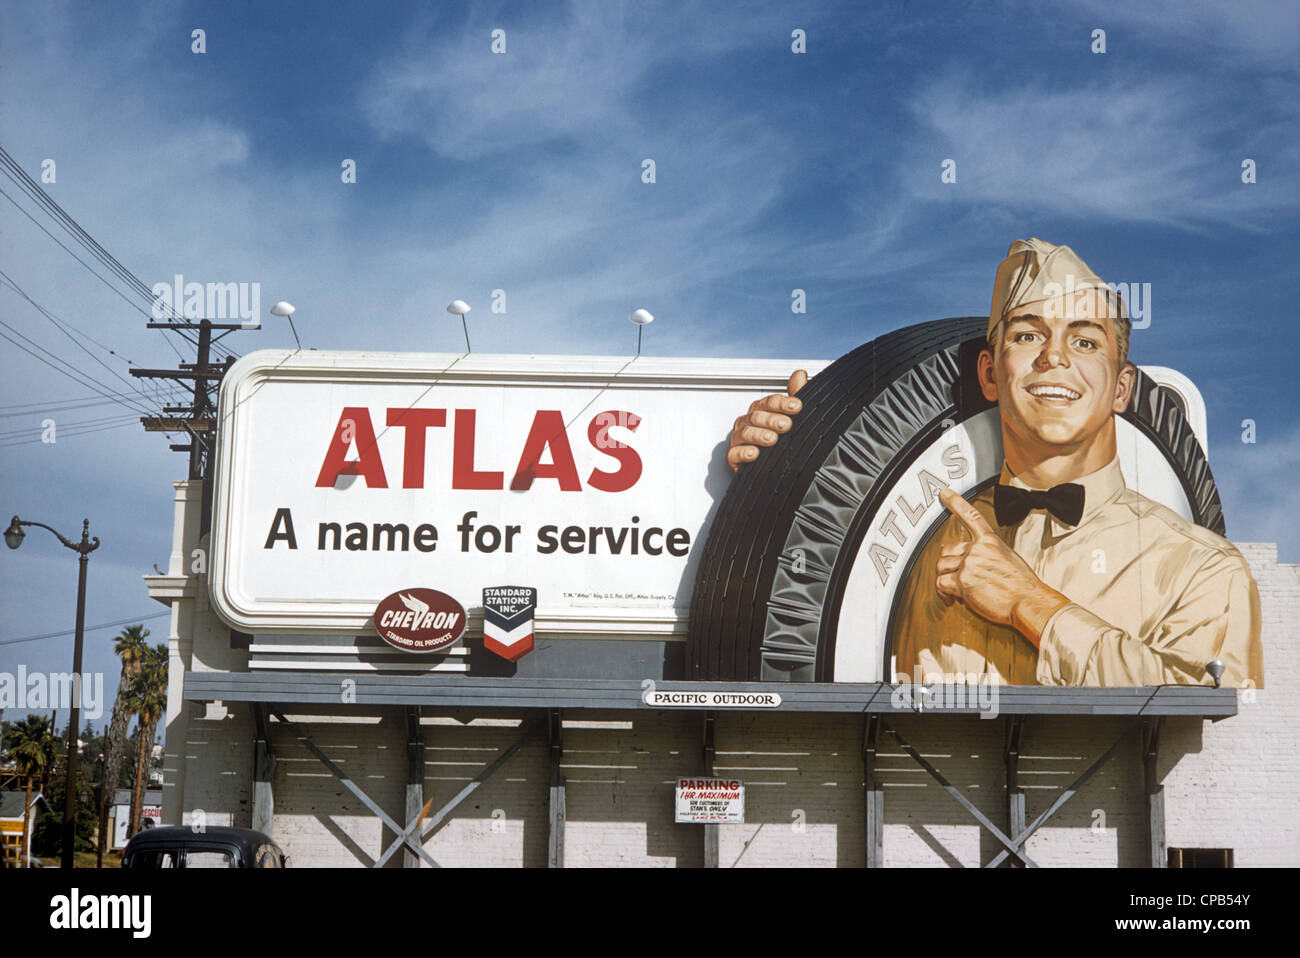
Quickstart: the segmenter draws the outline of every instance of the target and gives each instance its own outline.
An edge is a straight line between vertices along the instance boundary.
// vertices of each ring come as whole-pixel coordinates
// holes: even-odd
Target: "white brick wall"
[[[1239,715],[1216,723],[1180,722],[1176,728],[1167,728],[1161,755],[1167,819],[1166,833],[1169,846],[1233,848],[1237,867],[1300,866],[1300,765],[1296,745],[1300,732],[1300,573],[1298,565],[1278,565],[1276,544],[1238,544],[1248,561],[1260,589],[1264,644],[1264,688],[1250,694],[1238,692]]]

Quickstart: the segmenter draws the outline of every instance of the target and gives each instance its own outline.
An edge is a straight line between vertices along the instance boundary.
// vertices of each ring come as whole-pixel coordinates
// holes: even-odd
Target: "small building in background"
[[[127,833],[130,813],[131,789],[121,788],[115,790],[109,825],[113,837],[111,848],[115,850],[125,847],[128,839]],[[162,805],[162,789],[146,789],[143,795],[141,818],[141,828],[151,828],[161,823]]]
[[[39,816],[49,807],[41,792],[33,793],[28,801],[26,791],[6,790],[0,792],[0,867],[18,867],[31,856],[32,834],[35,830]],[[28,826],[26,812],[31,809],[30,823]]]

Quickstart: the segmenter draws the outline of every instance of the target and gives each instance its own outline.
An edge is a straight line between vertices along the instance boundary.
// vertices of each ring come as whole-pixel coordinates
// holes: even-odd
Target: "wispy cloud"
[[[1111,0],[1070,0],[1080,14],[1090,17],[1096,27],[1124,30],[1125,34],[1116,38],[1120,49],[1129,51],[1163,47],[1199,63],[1206,53],[1247,58],[1251,65],[1264,65],[1294,69],[1300,28],[1295,4],[1284,0],[1236,0],[1226,3],[1213,0],[1146,0],[1140,3],[1116,3]]]
[[[933,83],[909,100],[909,112],[927,134],[909,145],[902,182],[917,198],[997,204],[1013,210],[1057,213],[1112,222],[1148,223],[1195,230],[1218,224],[1257,231],[1300,208],[1300,193],[1282,189],[1254,189],[1242,183],[1240,163],[1267,136],[1233,120],[1231,105],[1201,81],[1173,75],[1132,84],[1092,82],[1065,88],[1034,84],[992,89],[967,74],[954,74]],[[1291,179],[1299,153],[1293,136],[1268,143],[1270,177]],[[940,157],[956,161],[958,189],[945,191],[937,172]]]

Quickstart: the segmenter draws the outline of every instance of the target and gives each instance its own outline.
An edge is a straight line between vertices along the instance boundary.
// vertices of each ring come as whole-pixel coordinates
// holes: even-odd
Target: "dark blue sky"
[[[260,282],[263,306],[289,298],[307,346],[457,351],[461,331],[441,310],[455,296],[472,304],[480,351],[623,354],[633,347],[627,312],[642,305],[657,315],[646,344],[656,355],[832,358],[885,331],[937,317],[987,312],[994,268],[1013,238],[1035,236],[1071,246],[1108,281],[1152,284],[1151,327],[1134,332],[1132,360],[1179,369],[1200,387],[1209,410],[1210,454],[1233,540],[1279,542],[1284,561],[1300,560],[1298,273],[1297,21],[1293,3],[1070,3],[567,4],[198,3],[8,6],[0,17],[0,142],[33,177],[55,159],[50,195],[144,281]],[[106,544],[92,561],[90,623],[154,613],[139,576],[170,552],[170,478],[183,475],[183,459],[112,406],[56,414],[66,439],[32,443],[47,412],[17,408],[88,394],[3,342],[6,359],[0,418],[0,507],[74,531],[87,514]],[[123,355],[142,365],[175,365],[163,337],[0,197],[4,271],[35,301],[118,352],[97,354],[124,375]],[[1,640],[69,627],[74,556],[37,539],[2,559]],[[57,355],[124,389],[6,284],[0,290],[3,320]],[[0,668],[67,668],[71,638],[0,646]],[[287,327],[269,322],[227,340],[241,351],[292,344]],[[94,634],[87,667],[117,673],[108,642],[117,629]],[[118,414],[123,421],[79,437],[64,426]],[[491,290],[507,291],[508,313],[489,312]],[[791,289],[806,290],[808,313],[790,312]],[[791,52],[791,30],[807,31],[807,53]],[[356,160],[357,183],[341,183],[342,160]],[[194,28],[206,30],[206,53],[190,52]],[[956,183],[939,181],[944,159],[956,162]],[[1106,53],[1092,53],[1093,29],[1106,30]],[[643,159],[655,160],[657,182],[641,182]],[[1245,158],[1256,161],[1257,183],[1240,180]],[[1244,419],[1255,420],[1257,443],[1241,442]],[[490,52],[495,28],[505,30],[506,53]]]

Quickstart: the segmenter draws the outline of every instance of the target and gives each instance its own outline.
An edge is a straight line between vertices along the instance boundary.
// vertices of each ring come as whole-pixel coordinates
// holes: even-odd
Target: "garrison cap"
[[[1070,247],[1055,245],[1037,238],[1015,240],[1011,245],[1006,258],[999,264],[996,275],[987,333],[991,335],[996,325],[1012,310],[1027,304],[1049,299],[1074,291],[1090,289],[1103,290],[1109,298],[1111,290]],[[1122,300],[1116,295],[1114,299],[1122,316],[1124,309]]]

